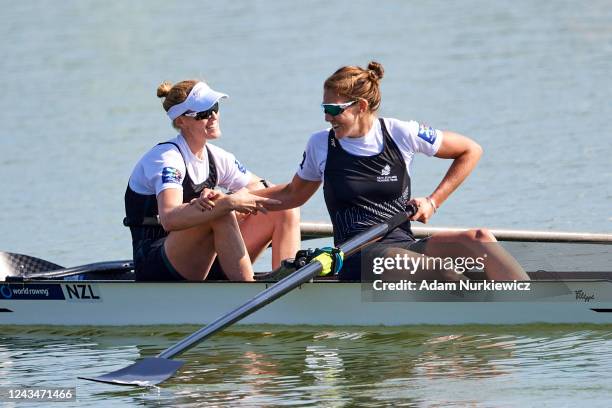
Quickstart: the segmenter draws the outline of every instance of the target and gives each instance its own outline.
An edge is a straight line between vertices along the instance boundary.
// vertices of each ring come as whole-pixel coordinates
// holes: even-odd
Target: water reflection
[[[252,327],[236,328],[212,338],[183,356],[187,364],[162,387],[146,389],[126,388],[75,380],[77,375],[96,375],[123,367],[141,357],[154,355],[189,333],[190,328],[66,329],[45,328],[9,329],[0,337],[0,385],[77,385],[78,403],[136,403],[147,406],[171,405],[262,406],[276,405],[347,406],[360,405],[379,406],[404,404],[421,405],[518,405],[524,395],[537,394],[539,387],[562,387],[564,397],[577,400],[588,396],[587,389],[595,387],[600,395],[612,392],[612,387],[606,379],[612,360],[610,349],[612,345],[611,327],[602,326],[430,327],[422,326],[402,328],[348,328],[344,329],[313,327]],[[577,387],[578,382],[588,387]]]

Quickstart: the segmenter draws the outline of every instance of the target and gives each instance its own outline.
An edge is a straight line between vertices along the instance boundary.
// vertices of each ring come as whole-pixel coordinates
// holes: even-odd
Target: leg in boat
[[[472,229],[472,230],[457,232],[443,232],[432,235],[426,242],[424,251],[428,256],[441,257],[451,257],[455,258],[468,256],[473,258],[484,257],[485,272],[488,279],[495,280],[530,280],[529,276],[511,254],[506,251],[497,241],[495,237],[486,229]]]
[[[299,209],[294,209],[279,211],[271,211],[266,214],[260,213],[254,215],[250,215],[240,222],[240,228],[244,241],[252,262],[272,243],[272,269],[277,269],[280,265],[282,260],[294,257],[300,245],[300,216]]]
[[[451,269],[445,269],[443,264],[422,253],[423,245],[419,243],[411,245],[392,246],[392,244],[375,247],[376,256],[381,256],[387,258],[396,258],[398,257],[402,260],[399,268],[395,268],[385,271],[383,275],[386,281],[397,281],[405,279],[413,281],[431,280],[452,281],[463,280],[465,277]],[[368,257],[373,256],[370,253]]]
[[[180,231],[172,231],[166,240],[164,249],[170,262],[179,273],[187,280],[199,281],[205,279],[217,254],[220,264],[230,280],[239,281],[253,281],[253,275],[252,266],[234,213],[232,212],[206,224]]]

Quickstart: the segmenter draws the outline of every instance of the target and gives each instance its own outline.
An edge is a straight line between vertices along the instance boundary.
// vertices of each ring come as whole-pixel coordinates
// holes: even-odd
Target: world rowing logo
[[[10,287],[11,286],[3,285],[1,286],[0,287],[0,296],[1,294],[3,298],[8,299],[12,298],[13,293]]]
[[[0,285],[0,299],[25,300],[61,300],[65,299],[60,284],[24,284],[12,285],[8,284]]]

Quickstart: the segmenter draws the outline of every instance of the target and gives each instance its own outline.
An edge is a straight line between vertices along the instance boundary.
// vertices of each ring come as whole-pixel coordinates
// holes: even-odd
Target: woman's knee
[[[299,208],[294,208],[292,209],[283,210],[277,211],[271,211],[267,213],[266,218],[272,222],[276,226],[285,225],[283,226],[292,225],[298,225],[300,221],[300,215]]]
[[[484,228],[473,229],[469,230],[464,233],[466,238],[471,241],[484,242],[493,242],[497,241],[495,237],[488,229]]]
[[[237,227],[238,223],[236,215],[234,211],[232,211],[224,215],[218,217],[211,221],[210,224],[213,230],[213,231],[221,229],[232,228]]]
[[[281,220],[285,223],[292,224],[296,224],[300,222],[300,212],[299,208],[293,208],[291,209],[290,209],[279,211],[280,216]]]

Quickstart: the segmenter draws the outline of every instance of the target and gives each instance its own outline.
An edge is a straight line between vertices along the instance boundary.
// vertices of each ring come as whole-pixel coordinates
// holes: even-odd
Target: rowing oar
[[[185,362],[171,359],[181,354],[230,325],[248,316],[273,301],[312,279],[322,271],[323,267],[322,263],[315,258],[309,264],[264,290],[241,306],[224,315],[163,351],[155,357],[145,358],[131,365],[113,372],[96,377],[78,377],[82,379],[120,385],[145,386],[152,386],[160,383],[171,377]],[[374,226],[337,247],[347,256],[353,254],[379,239],[406,221],[414,212],[414,207],[406,212],[397,214],[386,222]]]

